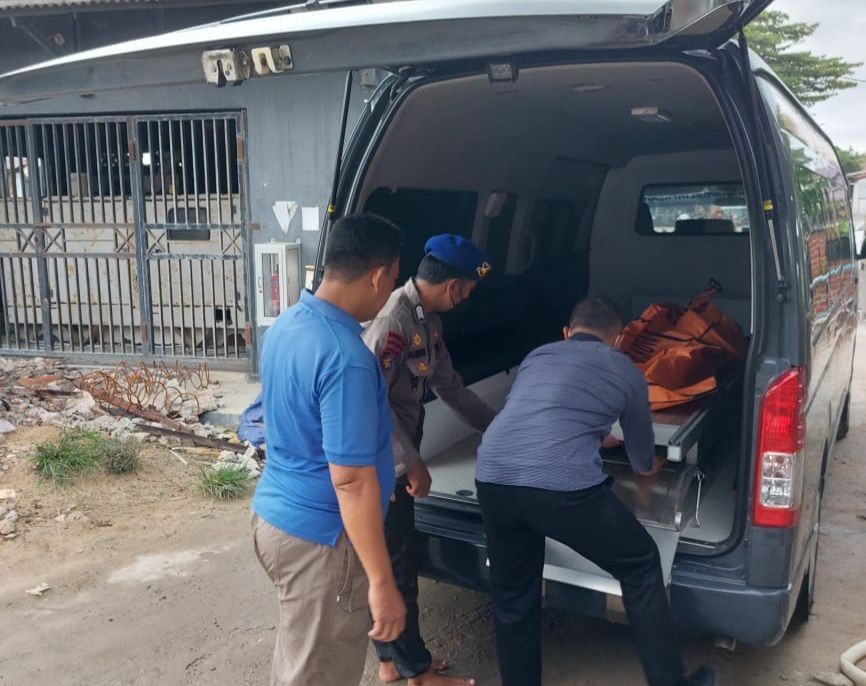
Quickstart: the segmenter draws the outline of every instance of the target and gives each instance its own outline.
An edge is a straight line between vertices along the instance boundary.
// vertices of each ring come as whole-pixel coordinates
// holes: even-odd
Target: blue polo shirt
[[[354,467],[375,466],[381,491],[383,514],[387,509],[395,484],[392,448],[392,427],[385,383],[377,360],[361,339],[362,326],[345,311],[305,291],[298,303],[279,316],[266,334],[262,349],[261,372],[267,459],[252,502],[254,513],[285,533],[322,545],[334,546],[344,529],[328,464]]]

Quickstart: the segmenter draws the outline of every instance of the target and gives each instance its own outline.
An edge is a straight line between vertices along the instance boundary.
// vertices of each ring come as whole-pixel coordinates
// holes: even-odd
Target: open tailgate
[[[293,74],[372,67],[396,68],[553,50],[641,49],[673,43],[678,50],[719,45],[772,0],[587,0],[406,0],[396,2],[244,17],[94,49],[20,69],[0,77],[0,103],[12,103],[60,95],[183,85],[218,79],[211,72],[232,63],[219,83],[240,83],[257,75]]]

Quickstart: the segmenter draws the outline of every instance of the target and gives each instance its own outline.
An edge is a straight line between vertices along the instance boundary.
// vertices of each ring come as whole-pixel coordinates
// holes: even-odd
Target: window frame
[[[850,254],[847,259],[856,269],[856,246],[854,237],[855,229],[846,175],[834,143],[786,86],[773,74],[765,70],[760,70],[755,73],[755,81],[766,115],[778,138],[784,173],[789,174],[795,201],[796,214],[793,218],[797,227],[793,250],[805,276],[804,300],[812,345],[827,331],[841,304],[837,294],[832,291],[830,279],[840,265],[834,266],[829,262],[830,243],[847,235]],[[808,231],[802,222],[803,216],[809,213],[803,205],[797,172],[798,163],[784,137],[797,138],[798,143],[813,154],[818,153],[822,161],[833,165],[837,173],[832,177],[803,165],[800,165],[823,182],[823,200],[829,200],[832,205],[833,190],[841,192],[849,226],[848,234],[841,234],[833,238],[825,235],[823,245],[827,266],[819,276],[811,272],[809,237],[821,231]],[[788,106],[798,118],[797,126],[803,125],[804,129],[799,132],[790,129],[784,125],[774,108],[774,99]],[[823,285],[826,289],[826,308],[816,313],[815,288]],[[833,222],[833,230],[838,231],[840,221]],[[820,152],[816,143],[825,146],[826,150]],[[798,133],[802,134],[811,139],[805,142]],[[840,178],[843,184],[835,183]],[[824,234],[829,233],[825,225]]]
[[[738,180],[729,180],[682,182],[665,182],[661,183],[655,182],[642,186],[639,197],[634,219],[634,230],[637,235],[642,237],[663,238],[697,238],[710,237],[714,238],[739,237],[749,237],[753,227],[747,226],[748,230],[740,232],[712,233],[706,233],[701,236],[695,236],[675,233],[677,232],[658,232],[653,229],[652,233],[643,232],[638,229],[638,221],[641,205],[645,200],[647,190],[654,188],[668,188],[678,186],[739,186],[742,190],[745,201],[744,206],[748,212],[748,206],[747,190],[742,179]]]

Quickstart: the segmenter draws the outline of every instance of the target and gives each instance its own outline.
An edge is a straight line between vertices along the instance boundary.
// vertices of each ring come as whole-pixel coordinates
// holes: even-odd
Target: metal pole
[[[131,116],[127,121],[127,129],[129,148],[130,172],[134,222],[138,288],[141,323],[142,353],[147,357],[153,357],[153,329],[149,266],[147,256],[148,245],[145,221],[143,182],[141,168],[138,119]]]
[[[39,170],[36,134],[34,124],[28,124],[26,130],[27,154],[28,160],[32,161],[33,165],[30,169],[32,217],[35,235],[36,261],[41,309],[43,348],[47,353],[53,349],[52,336],[50,291],[47,265],[45,258],[45,229],[42,225],[42,204],[41,200],[42,190],[41,175]],[[50,171],[46,169],[46,180],[50,175]],[[46,149],[45,162],[47,166],[48,158]],[[49,203],[52,195],[48,193]]]

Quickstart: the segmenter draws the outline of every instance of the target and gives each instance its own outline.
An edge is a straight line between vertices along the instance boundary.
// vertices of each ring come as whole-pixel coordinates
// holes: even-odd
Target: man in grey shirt
[[[486,431],[478,452],[477,486],[486,532],[500,672],[503,686],[541,686],[541,603],[545,537],[560,541],[614,576],[619,582],[635,643],[649,686],[710,686],[715,683],[714,673],[706,667],[686,678],[665,592],[658,549],[648,533],[610,490],[610,481],[603,472],[599,450],[617,419],[623,426],[626,452],[635,471],[650,477],[661,469],[664,461],[654,460],[654,440],[646,380],[628,358],[613,347],[624,323],[615,305],[599,297],[578,302],[563,333],[566,340],[537,348],[523,361],[505,407]]]

